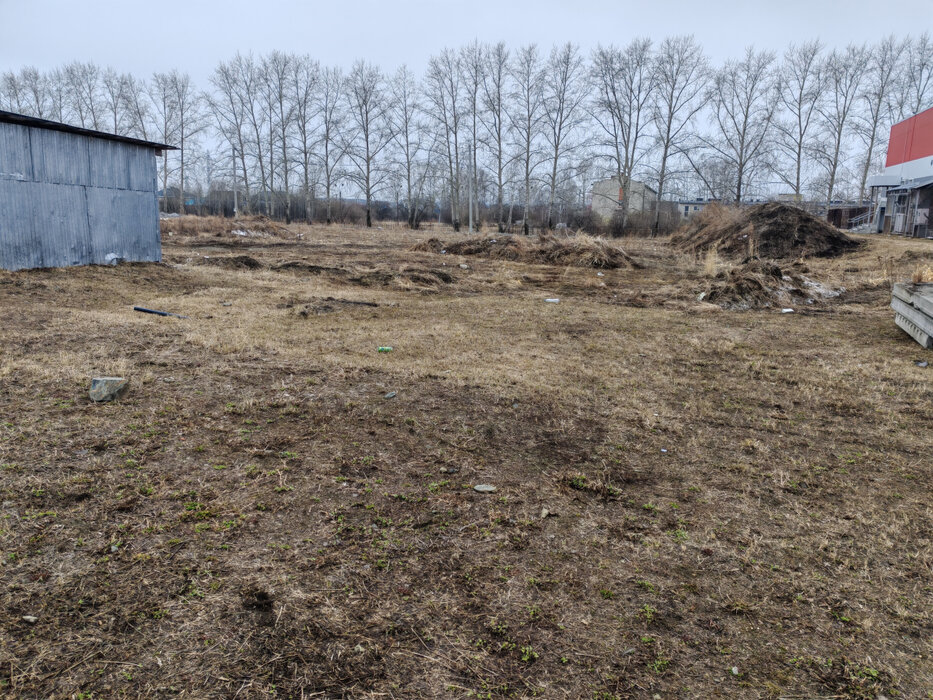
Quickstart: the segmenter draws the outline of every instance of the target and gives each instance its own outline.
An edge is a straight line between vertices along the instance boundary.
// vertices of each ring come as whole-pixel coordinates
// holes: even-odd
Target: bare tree
[[[655,78],[652,62],[651,41],[647,39],[635,39],[624,49],[597,47],[593,57],[594,82],[597,92],[590,111],[603,134],[602,146],[608,151],[622,190],[621,204],[624,227],[628,215],[630,183],[635,169],[646,155],[647,131],[651,123],[649,101],[653,92]]]
[[[103,112],[101,100],[100,69],[92,63],[73,62],[65,67],[64,72],[67,88],[68,103],[71,113],[82,127],[92,128],[99,131],[102,127],[102,116]]]
[[[269,153],[270,157],[270,174],[275,170],[272,154],[277,146],[279,150],[280,163],[285,203],[285,223],[291,223],[290,173],[293,168],[289,152],[289,146],[291,131],[294,125],[294,103],[291,99],[291,78],[294,70],[295,60],[293,56],[278,51],[274,51],[262,60],[262,72],[265,88],[264,92],[267,102],[270,115],[269,123],[270,131]]]
[[[6,111],[10,111],[16,113],[23,113],[24,109],[24,100],[21,87],[16,73],[12,71],[6,71],[0,75],[0,103]]]
[[[859,202],[864,201],[867,178],[872,167],[876,147],[887,139],[882,127],[890,123],[890,113],[888,109],[888,98],[897,79],[906,43],[898,40],[892,35],[885,38],[869,50],[866,80],[860,94],[861,110],[855,114],[854,129],[866,147],[859,185]]]
[[[239,54],[232,61],[234,69],[234,77],[237,82],[237,89],[243,109],[244,120],[246,127],[246,149],[259,169],[259,177],[262,205],[267,215],[271,215],[271,190],[273,183],[265,158],[268,150],[265,146],[264,139],[271,128],[268,112],[264,109],[263,100],[264,87],[260,68],[251,55],[244,57]]]
[[[308,56],[300,56],[293,61],[290,78],[290,99],[294,115],[294,121],[297,134],[297,150],[302,168],[302,191],[305,207],[305,220],[310,224],[313,220],[313,195],[314,181],[311,176],[317,132],[316,119],[318,115],[316,96],[320,86],[320,64]]]
[[[460,122],[462,115],[460,100],[461,96],[461,74],[459,57],[452,51],[446,48],[437,56],[430,58],[426,80],[427,93],[431,107],[431,112],[443,135],[442,141],[445,147],[448,170],[448,180],[452,222],[454,231],[460,231],[460,180],[461,176],[460,155]]]
[[[320,160],[321,172],[324,178],[326,215],[326,224],[332,223],[332,191],[338,180],[338,169],[345,154],[346,143],[341,134],[347,119],[344,107],[344,94],[345,80],[339,68],[325,68],[321,75],[321,88],[317,96],[318,100],[317,106],[320,120]]]
[[[773,54],[769,52],[756,52],[750,46],[741,61],[728,61],[714,75],[708,93],[712,109],[713,133],[701,140],[723,164],[719,169],[734,173],[734,184],[730,193],[735,202],[740,203],[753,176],[764,166],[776,103],[772,78]],[[691,156],[691,162],[696,170],[696,162]]]
[[[919,37],[909,40],[905,54],[905,63],[892,92],[892,110],[899,121],[922,112],[933,105],[933,40],[928,32],[924,31]]]
[[[659,204],[656,208],[654,228],[657,232],[660,221],[660,203],[666,191],[670,158],[681,152],[694,119],[707,102],[706,82],[708,78],[707,62],[702,50],[691,35],[664,39],[654,58],[654,70],[655,98],[652,102],[652,118],[655,126],[660,156],[657,179],[657,196]]]
[[[827,203],[832,201],[840,168],[845,157],[844,147],[852,126],[851,122],[855,106],[860,94],[860,87],[866,68],[867,48],[850,45],[843,51],[834,50],[826,59],[823,70],[825,78],[823,96],[817,107],[820,117],[823,138],[817,149],[817,160],[824,169],[826,176],[826,195]]]
[[[504,43],[500,42],[486,50],[486,65],[482,89],[481,109],[479,113],[479,118],[484,128],[484,136],[478,139],[485,144],[493,159],[496,177],[497,229],[500,233],[505,231],[504,213],[503,209],[505,185],[504,177],[509,161],[506,151],[507,124],[506,105],[508,90],[508,75],[509,53]]]
[[[179,164],[179,213],[185,214],[185,167],[186,149],[191,149],[196,145],[192,142],[206,127],[205,113],[201,95],[192,84],[189,74],[173,70],[167,77],[170,87],[171,104],[175,114],[174,121],[177,125],[177,137]]]
[[[148,86],[148,92],[152,107],[154,132],[161,143],[172,145],[178,134],[178,116],[174,104],[174,91],[170,75],[165,73],[155,73]],[[168,202],[167,195],[168,179],[170,174],[169,163],[169,153],[166,149],[162,151],[162,160],[159,167],[159,177],[162,183],[162,197],[163,211]]]
[[[536,168],[540,162],[539,143],[543,113],[544,83],[544,68],[536,44],[531,44],[520,49],[515,56],[510,67],[512,88],[508,113],[510,129],[514,139],[517,158],[521,165],[523,182],[523,233],[528,236],[532,193],[531,187]]]
[[[249,212],[251,196],[249,170],[247,165],[248,111],[246,92],[242,89],[241,75],[245,70],[244,60],[239,55],[231,61],[219,64],[209,80],[215,89],[207,97],[209,106],[217,133],[227,142],[232,150],[231,154],[235,164],[232,172],[235,189],[237,180],[236,165],[239,165],[243,180],[246,198],[243,207],[245,211]]]
[[[775,143],[779,151],[791,164],[791,171],[778,167],[775,172],[783,182],[793,189],[795,196],[801,197],[803,170],[813,147],[813,128],[817,115],[817,109],[822,87],[822,64],[820,58],[822,47],[819,41],[815,40],[796,45],[792,44],[785,53],[783,63],[777,77],[778,82],[777,93],[783,112],[783,118],[774,119]]]
[[[572,169],[563,166],[566,159],[580,144],[575,138],[585,116],[583,107],[588,94],[588,82],[583,60],[576,45],[568,43],[561,47],[552,49],[545,72],[544,89],[544,137],[547,144],[550,169],[548,180],[548,200],[546,214],[546,225],[548,229],[553,229],[553,210],[559,186],[572,176]]]
[[[478,221],[479,215],[478,201],[477,154],[480,140],[478,132],[479,116],[481,105],[481,92],[485,76],[485,48],[476,40],[460,50],[460,58],[466,101],[465,107],[469,114],[470,166],[471,190],[477,203],[474,214],[473,201],[470,202],[470,219]]]
[[[402,66],[396,73],[391,84],[392,107],[389,114],[392,124],[392,132],[398,155],[400,178],[404,183],[408,228],[418,229],[423,208],[421,201],[427,170],[421,162],[425,152],[430,146],[424,143],[425,131],[422,121],[423,114],[416,79],[406,66]]]
[[[346,95],[348,110],[353,128],[347,139],[347,155],[355,166],[351,179],[355,181],[365,195],[366,227],[372,228],[372,201],[374,194],[380,190],[384,183],[385,171],[379,167],[378,158],[392,139],[391,124],[389,118],[390,100],[384,89],[384,81],[381,71],[373,65],[358,61],[354,65],[348,77]]]
[[[29,114],[42,118],[47,118],[51,117],[52,108],[49,91],[49,78],[42,74],[34,67],[25,67],[20,71],[19,79],[24,97],[24,104]]]
[[[123,97],[124,83],[124,78],[112,68],[106,68],[101,76],[102,96],[102,102],[108,115],[108,125],[112,133],[117,134],[122,132],[123,111],[124,101]]]
[[[148,132],[151,119],[151,107],[148,100],[146,83],[130,74],[123,74],[123,86],[121,97],[124,113],[126,117],[126,131],[131,135],[148,140]]]

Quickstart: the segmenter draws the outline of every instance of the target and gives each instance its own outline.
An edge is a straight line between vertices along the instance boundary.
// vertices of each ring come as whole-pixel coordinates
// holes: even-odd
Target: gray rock
[[[128,385],[128,380],[121,377],[95,377],[92,380],[89,392],[89,397],[92,401],[99,402],[111,401],[123,393]]]
[[[492,493],[496,492],[497,488],[495,486],[487,484],[481,484],[473,486],[475,491],[481,493]]]

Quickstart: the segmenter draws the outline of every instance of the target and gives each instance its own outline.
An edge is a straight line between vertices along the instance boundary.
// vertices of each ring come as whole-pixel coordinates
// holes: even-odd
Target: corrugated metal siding
[[[0,268],[14,269],[105,263],[108,253],[132,261],[157,261],[162,259],[157,210],[155,152],[149,148],[80,135],[0,122]]]

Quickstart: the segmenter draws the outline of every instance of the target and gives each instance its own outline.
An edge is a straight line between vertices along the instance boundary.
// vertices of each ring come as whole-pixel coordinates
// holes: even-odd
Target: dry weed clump
[[[189,237],[204,236],[224,237],[229,236],[237,236],[243,238],[289,237],[294,238],[285,225],[260,215],[239,217],[235,219],[213,216],[206,217],[190,215],[160,219],[160,230],[163,237],[168,235]]]
[[[911,278],[912,282],[916,284],[933,282],[933,265],[927,264],[916,267],[912,274]]]
[[[636,269],[642,266],[618,245],[599,238],[586,235],[577,235],[566,237],[545,234],[532,239],[507,235],[476,237],[454,242],[445,243],[434,237],[413,246],[410,250],[463,255],[472,255],[494,259],[528,263],[564,265],[602,269]]]
[[[734,260],[741,260],[757,257],[773,259],[795,259],[809,257],[836,257],[856,248],[861,244],[824,221],[799,208],[775,202],[771,202],[742,209],[712,204],[699,213],[671,239],[673,246],[697,255],[715,246],[721,255]]]

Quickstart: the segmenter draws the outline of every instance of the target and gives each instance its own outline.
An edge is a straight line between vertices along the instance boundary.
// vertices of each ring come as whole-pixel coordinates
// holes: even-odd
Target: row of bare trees
[[[404,66],[391,75],[362,60],[347,70],[322,65],[310,56],[275,52],[259,57],[240,54],[218,64],[202,90],[183,72],[157,73],[147,80],[78,61],[46,74],[29,67],[0,74],[0,108],[176,145],[180,150],[163,154],[159,174],[164,192],[177,187],[179,211],[184,211],[187,192],[236,189],[244,208],[280,217],[333,220],[335,199],[345,192],[364,203],[367,225],[372,225],[374,200],[391,200],[413,228],[442,207],[456,229],[485,215],[501,230],[520,220],[527,233],[534,209],[542,226],[553,227],[582,205],[594,180],[615,175],[625,197],[631,180],[643,180],[665,200],[700,196],[739,202],[781,192],[812,200],[864,199],[868,176],[880,168],[890,124],[933,106],[933,42],[927,33],[911,38],[886,37],[877,43],[828,50],[817,40],[790,45],[782,56],[748,47],[741,57],[713,66],[692,36],[632,40],[627,46],[600,46],[587,56],[571,43],[544,51],[532,44],[514,50],[503,44],[473,43],[432,56],[420,78]]]

